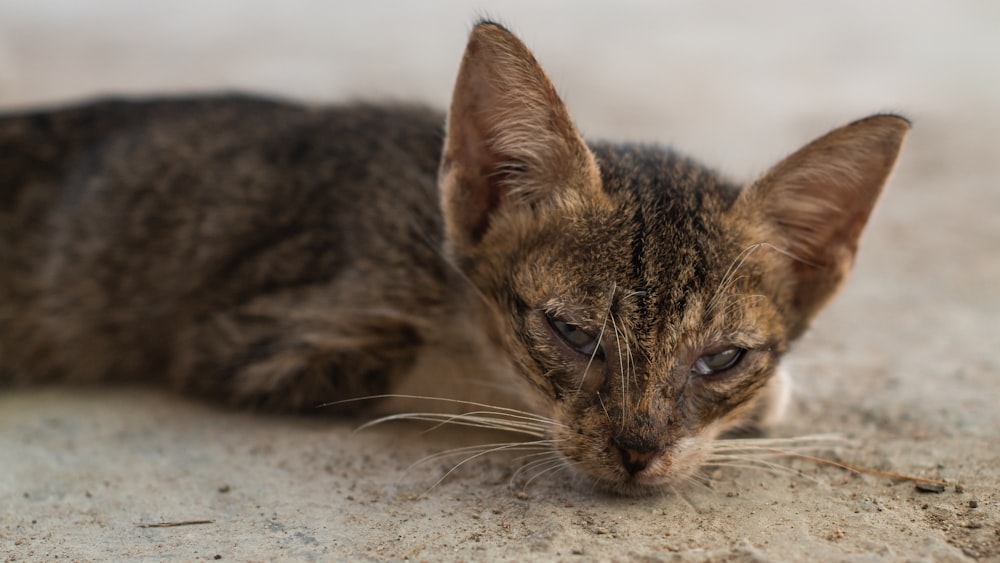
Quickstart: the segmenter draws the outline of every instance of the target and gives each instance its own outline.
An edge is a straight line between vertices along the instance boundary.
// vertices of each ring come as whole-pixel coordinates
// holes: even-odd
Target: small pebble
[[[977,500],[971,500],[968,502],[968,506],[971,508],[978,508],[979,505]]]
[[[917,491],[923,492],[936,493],[940,493],[946,490],[944,486],[936,483],[932,483],[918,482],[915,486]]]
[[[217,489],[219,493],[227,493],[231,491],[231,487],[227,484],[221,486]],[[218,557],[221,558],[221,556]]]
[[[964,488],[961,484],[957,484],[956,486],[955,484],[955,492],[960,494],[965,492],[964,489]]]

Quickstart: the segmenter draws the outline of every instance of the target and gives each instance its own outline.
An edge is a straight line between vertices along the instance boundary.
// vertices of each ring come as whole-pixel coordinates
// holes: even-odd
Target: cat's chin
[[[646,482],[642,479],[629,478],[620,480],[592,479],[593,485],[598,489],[610,494],[634,498],[641,498],[645,497],[658,496],[674,490],[670,480],[665,482],[659,480]]]
[[[679,490],[684,488],[691,478],[687,473],[682,474],[672,471],[667,474],[653,475],[645,475],[641,474],[617,478],[598,477],[585,475],[579,475],[581,481],[590,490],[596,489],[609,494],[633,498],[640,498],[658,496],[670,493],[675,493]]]

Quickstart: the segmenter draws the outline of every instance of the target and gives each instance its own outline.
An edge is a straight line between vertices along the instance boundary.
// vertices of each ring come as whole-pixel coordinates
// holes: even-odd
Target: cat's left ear
[[[839,128],[817,139],[785,159],[748,187],[740,196],[735,208],[764,229],[765,242],[772,244],[792,258],[795,278],[793,300],[799,318],[792,330],[793,336],[803,331],[811,319],[844,282],[853,265],[860,235],[893,167],[910,124],[907,119],[894,115],[876,115]]]
[[[525,45],[504,27],[491,22],[482,22],[473,29],[457,77],[447,123],[447,131],[439,175],[439,182],[447,237],[451,248],[474,249],[501,215],[545,203],[560,203],[585,193],[600,197],[600,174],[594,157],[579,134],[550,80]]]

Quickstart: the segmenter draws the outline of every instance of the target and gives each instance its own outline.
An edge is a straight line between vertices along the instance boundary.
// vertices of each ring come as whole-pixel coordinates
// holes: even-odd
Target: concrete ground
[[[941,493],[920,492],[910,482],[862,475],[801,460],[782,461],[792,472],[727,468],[712,471],[713,485],[642,500],[607,497],[556,476],[509,486],[520,461],[499,455],[470,462],[432,488],[454,462],[440,461],[405,469],[428,453],[492,438],[477,433],[446,431],[427,434],[405,425],[354,432],[357,421],[268,417],[231,411],[153,390],[124,389],[0,391],[0,559],[10,561],[175,559],[236,561],[381,559],[623,561],[1000,560],[1000,186],[1000,5],[988,2],[854,1],[821,4],[779,0],[719,3],[548,3],[382,2],[365,7],[322,1],[220,0],[212,3],[5,0],[0,5],[0,109],[58,103],[101,94],[232,89],[263,91],[316,100],[359,98],[421,100],[444,107],[469,25],[479,13],[502,18],[536,50],[588,136],[671,143],[732,174],[748,178],[812,137],[857,117],[883,110],[903,111],[916,122],[896,175],[868,230],[853,279],[788,361],[798,383],[793,406],[779,436],[834,432],[851,440],[819,452],[830,459],[948,481]],[[192,521],[184,526],[147,528],[141,524]]]

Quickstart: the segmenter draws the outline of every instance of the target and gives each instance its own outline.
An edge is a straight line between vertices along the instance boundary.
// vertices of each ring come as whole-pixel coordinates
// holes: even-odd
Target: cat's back
[[[109,99],[61,109],[0,114],[0,209],[10,211],[26,197],[47,187],[61,196],[85,197],[81,181],[114,174],[142,173],[144,168],[156,166],[182,171],[184,165],[220,166],[225,160],[256,158],[264,165],[294,173],[293,167],[318,158],[334,164],[362,164],[380,158],[379,150],[394,146],[414,157],[407,164],[417,164],[423,171],[433,173],[440,147],[440,129],[444,116],[420,107],[367,105],[311,106],[243,95],[177,98],[145,99]],[[167,176],[159,178],[144,177],[121,187],[143,189],[156,184],[173,182],[176,178]],[[218,191],[228,186],[218,181]]]
[[[65,109],[0,115],[0,267],[6,273],[0,280],[0,363],[9,362],[18,349],[37,349],[36,356],[48,354],[55,340],[89,342],[101,334],[116,335],[108,348],[138,346],[180,322],[178,315],[192,317],[286,287],[329,282],[364,261],[434,260],[428,249],[400,252],[408,236],[431,248],[413,232],[435,239],[441,230],[434,181],[440,147],[443,116],[423,108],[362,105],[315,107],[245,96],[223,96],[148,100],[107,100]],[[157,327],[142,336],[143,327]]]
[[[443,115],[422,108],[367,105],[312,107],[261,98],[234,95],[228,96],[141,100],[111,99],[59,110],[0,114],[0,212],[6,216],[0,228],[22,240],[39,220],[58,220],[63,212],[79,215],[98,202],[105,213],[124,203],[140,223],[151,219],[152,214],[135,213],[135,204],[169,195],[158,203],[189,208],[191,196],[217,203],[255,196],[276,199],[308,195],[314,205],[333,200],[341,207],[357,200],[359,195],[374,195],[369,184],[374,177],[420,178],[416,190],[427,191],[436,171]]]

